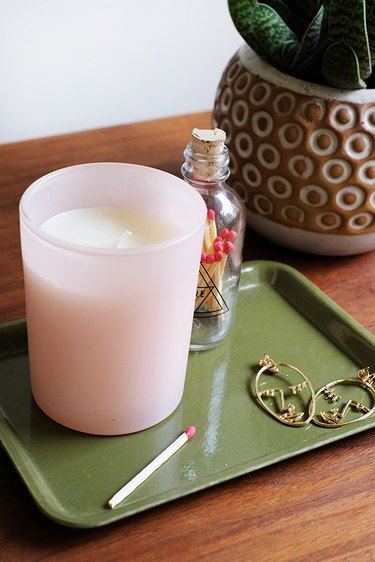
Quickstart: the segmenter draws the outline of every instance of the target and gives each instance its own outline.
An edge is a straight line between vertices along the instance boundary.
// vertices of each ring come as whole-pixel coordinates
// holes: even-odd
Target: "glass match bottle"
[[[209,130],[193,129],[191,142],[187,146],[184,152],[185,161],[181,169],[184,179],[200,193],[207,205],[207,217],[197,286],[195,307],[190,347],[193,352],[212,348],[222,343],[229,333],[233,325],[237,301],[242,259],[242,251],[246,220],[245,207],[240,197],[226,182],[230,174],[228,149],[225,145],[225,132],[219,129]]]

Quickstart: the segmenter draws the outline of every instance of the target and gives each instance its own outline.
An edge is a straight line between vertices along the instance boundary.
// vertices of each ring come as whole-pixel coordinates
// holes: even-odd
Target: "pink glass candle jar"
[[[117,163],[94,163],[70,167],[51,173],[34,182],[25,192],[20,203],[21,242],[24,271],[31,383],[33,396],[41,409],[54,420],[70,428],[89,433],[107,435],[125,434],[145,429],[159,423],[176,409],[183,394],[206,209],[202,197],[182,180],[164,172],[147,167]],[[178,226],[178,232],[165,240],[129,248],[101,248],[64,240],[44,230],[42,226],[49,218],[66,211],[100,206],[121,207],[149,215],[152,229],[152,218],[157,216]]]

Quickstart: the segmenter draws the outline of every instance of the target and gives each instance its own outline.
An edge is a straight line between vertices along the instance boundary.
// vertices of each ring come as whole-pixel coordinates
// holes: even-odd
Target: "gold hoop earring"
[[[312,421],[316,425],[327,428],[336,428],[359,422],[371,416],[375,411],[375,391],[372,385],[375,378],[375,373],[370,373],[369,367],[359,370],[356,378],[339,379],[325,385],[318,390],[315,395],[315,403],[322,398],[326,400],[335,406],[327,411],[321,411],[319,416],[314,416]],[[343,398],[336,391],[340,385],[344,387],[350,385],[364,389],[370,398],[370,403],[364,404],[363,395],[361,397],[357,391],[358,399],[351,397]],[[359,415],[351,419],[346,419],[348,415],[360,413]]]
[[[265,411],[280,422],[286,425],[294,427],[299,427],[307,425],[312,419],[315,413],[315,392],[308,378],[296,367],[287,363],[274,361],[265,353],[258,363],[261,367],[258,372],[255,379],[255,392],[258,401]],[[263,374],[274,375],[277,379],[278,385],[261,389],[262,384],[260,380]],[[310,401],[304,400],[301,395],[307,389],[310,393]],[[293,374],[297,374],[302,380],[302,382],[296,382],[292,381]],[[290,377],[289,385],[282,377]],[[280,370],[280,366],[286,368],[288,372]]]

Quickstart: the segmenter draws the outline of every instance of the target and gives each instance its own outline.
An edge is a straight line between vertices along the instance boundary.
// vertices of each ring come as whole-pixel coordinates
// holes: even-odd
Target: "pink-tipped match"
[[[223,247],[224,253],[228,254],[234,251],[234,246],[231,242],[227,241],[226,240]]]
[[[215,215],[216,217],[215,211],[213,209],[209,209],[207,213],[207,216],[209,220],[215,220]]]
[[[237,236],[237,232],[233,230],[229,232],[226,238],[226,240],[231,242],[235,240]]]
[[[206,257],[205,263],[210,264],[214,263],[215,261],[215,256],[212,254],[208,254]]]
[[[196,430],[195,426],[191,426],[193,425],[189,426],[185,429],[184,433],[187,435],[188,439],[191,439],[196,434]]]
[[[225,229],[222,229],[220,233],[219,232],[219,236],[223,239],[226,239],[227,235],[228,237],[229,231],[227,228],[223,228]]]
[[[222,251],[223,247],[223,242],[221,241],[215,241],[213,245],[214,250],[217,251]]]
[[[202,253],[201,256],[201,263],[205,263],[206,261],[207,256],[206,253]]]
[[[223,252],[222,251],[218,251],[214,253],[215,260],[216,262],[220,262],[222,260],[223,256]]]

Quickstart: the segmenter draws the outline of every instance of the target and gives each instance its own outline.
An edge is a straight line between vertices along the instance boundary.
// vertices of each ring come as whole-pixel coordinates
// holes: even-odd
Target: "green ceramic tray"
[[[305,278],[293,269],[279,263],[259,261],[244,263],[236,325],[230,337],[220,348],[190,355],[184,398],[177,410],[164,422],[146,431],[127,436],[113,437],[100,437],[81,434],[58,425],[45,416],[34,403],[30,392],[25,321],[0,326],[0,440],[39,508],[49,517],[64,525],[85,528],[103,525],[255,470],[375,426],[375,417],[337,429],[326,429],[313,426],[294,428],[283,425],[266,414],[254,400],[252,388],[258,360],[265,351],[277,361],[292,363],[307,373],[316,389],[332,379],[356,375],[358,368],[369,365],[375,368],[375,338]],[[189,423],[197,426],[197,435],[122,504],[112,511],[105,507],[107,499],[178,436]]]

